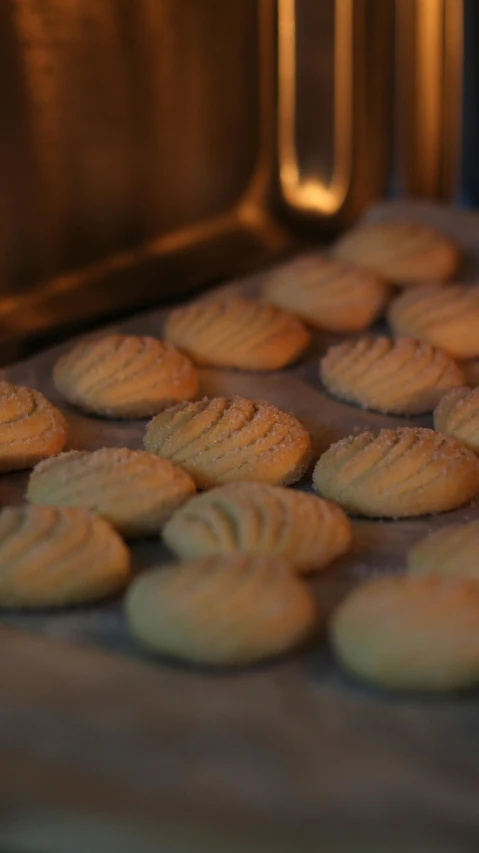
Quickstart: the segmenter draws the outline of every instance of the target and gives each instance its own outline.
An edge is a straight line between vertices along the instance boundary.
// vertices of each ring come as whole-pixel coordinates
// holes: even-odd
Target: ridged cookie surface
[[[307,256],[284,265],[268,273],[262,293],[264,299],[281,307],[298,316],[306,322],[320,329],[336,332],[352,332],[364,329],[374,321],[385,306],[389,293],[389,286],[374,273],[349,264],[340,260],[315,254]]]
[[[437,285],[423,286],[400,295],[391,305],[388,312],[388,320],[395,334],[419,339],[441,348],[454,358],[469,359],[479,355],[479,286],[469,286],[457,284],[444,287]]]
[[[73,451],[62,454],[37,466],[30,477],[27,492],[28,499],[33,503],[87,508],[101,515],[126,537],[148,536],[159,532],[166,521],[179,506],[195,492],[195,483],[186,473],[166,460],[144,451],[136,451],[125,448],[103,448],[93,452]]]
[[[321,495],[337,502],[351,513],[373,517],[400,517],[417,516],[454,509],[470,500],[479,488],[479,462],[474,455],[454,439],[443,436],[429,429],[404,428],[384,429],[377,433],[368,432],[346,438],[334,444],[320,457],[313,474],[314,486]]]
[[[293,575],[287,565],[273,558],[237,555],[228,557],[213,557],[152,570],[140,575],[129,590],[126,601],[127,619],[133,635],[148,647],[173,658],[210,665],[232,665],[245,664],[282,653],[304,640],[316,625],[317,613],[314,597],[305,583]]]
[[[350,672],[360,678],[377,685],[396,690],[438,692],[470,687],[479,681],[479,583],[435,577],[414,577],[407,575],[378,578],[369,581],[354,590],[342,603],[334,614],[330,628],[332,646],[340,663]]]
[[[479,456],[479,388],[471,389],[463,387],[450,392],[441,399],[434,412],[434,423],[435,429],[443,433],[454,437]]]
[[[61,452],[65,444],[67,436],[66,422],[61,412],[46,399],[40,392],[21,386],[16,386],[2,380],[0,384],[0,474],[32,467],[43,459]]]
[[[419,282],[450,278],[457,269],[460,259],[459,250],[446,238],[431,228],[412,222],[397,221],[368,224],[356,228],[346,233],[333,248],[334,256],[375,271],[389,282],[400,285],[413,285]]]
[[[414,574],[440,575],[479,580],[479,520],[467,523],[456,524],[443,527],[420,540],[408,551],[407,562],[410,572]]]
[[[140,418],[150,416],[179,401],[194,399],[198,390],[198,376],[195,368],[186,356],[176,350],[171,344],[146,336],[139,336],[114,334],[81,342],[57,361],[54,367],[54,380],[57,388],[70,403],[86,411],[114,418]]]
[[[238,397],[230,399],[222,397],[181,404],[165,411],[153,419],[148,425],[144,441],[146,449],[170,460],[184,469],[192,477],[199,488],[205,489],[233,480],[250,480],[287,485],[299,480],[306,470],[311,458],[311,442],[307,431],[294,417],[263,401],[252,401]]]
[[[320,363],[320,373],[323,383],[333,396],[368,409],[394,414],[418,414],[432,411],[441,398],[448,390],[461,386],[464,382],[464,376],[453,360],[440,350],[426,343],[408,339],[379,338],[365,338],[331,347]]]
[[[0,511],[0,607],[27,609],[68,605],[94,601],[110,595],[122,589],[130,576],[130,558],[128,550],[119,536],[107,522],[85,510],[70,508],[54,508],[38,506],[6,507]]]
[[[215,554],[246,553],[284,558],[296,571],[305,572],[320,570],[349,549],[352,535],[350,521],[337,505],[300,491],[257,483],[234,483],[214,489],[191,499],[172,517],[163,530],[164,541],[181,559],[191,559]]]
[[[294,361],[309,344],[309,335],[302,323],[296,318],[276,306],[238,297],[226,297],[193,303],[175,310],[170,314],[165,327],[165,338],[190,356],[197,364],[251,370],[276,370]]]

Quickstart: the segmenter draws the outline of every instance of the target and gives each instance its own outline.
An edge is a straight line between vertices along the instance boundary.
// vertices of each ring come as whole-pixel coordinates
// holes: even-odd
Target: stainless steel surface
[[[327,224],[336,228],[343,226],[386,190],[388,178],[392,96],[393,6],[390,0],[337,0],[278,0],[278,127],[279,179],[282,198],[292,211],[315,220],[321,229]]]
[[[464,21],[464,5],[462,0],[396,0],[396,89],[395,93],[396,113],[396,146],[397,188],[401,193],[439,199],[455,199],[460,191],[460,161],[461,153]]]
[[[16,339],[134,305],[179,295],[204,284],[254,266],[292,248],[305,211],[316,239],[345,224],[382,190],[387,173],[387,126],[390,0],[277,0],[246,0],[228,5],[221,0],[134,0],[6,0],[0,6],[0,95],[2,100],[0,194],[3,206],[0,263],[0,328],[3,338]]]
[[[246,0],[229,4],[219,0],[7,0],[0,4],[1,101],[0,136],[0,359],[11,357],[26,339],[35,345],[54,329],[77,326],[111,314],[182,295],[273,260],[296,247],[298,240],[326,240],[353,221],[376,197],[414,195],[447,199],[467,195],[460,181],[473,183],[475,124],[474,68],[470,69],[476,43],[470,0]],[[471,106],[462,107],[462,91],[473,91]]]
[[[0,321],[9,332],[35,330],[79,315],[120,308],[138,301],[166,297],[260,261],[288,246],[290,241],[267,211],[266,202],[272,170],[274,139],[274,3],[269,0],[243,0],[238,4],[226,4],[220,0],[134,0],[8,0],[0,5],[1,99],[2,103],[0,193],[3,205],[0,267],[1,279]]]

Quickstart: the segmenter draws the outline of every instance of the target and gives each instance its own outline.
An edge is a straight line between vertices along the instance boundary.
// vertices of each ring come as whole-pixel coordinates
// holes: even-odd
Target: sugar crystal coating
[[[80,342],[56,362],[53,374],[56,387],[70,403],[86,411],[114,418],[140,418],[150,416],[179,401],[194,399],[198,391],[198,376],[195,368],[186,356],[176,350],[171,344],[146,336],[138,336],[114,334]]]
[[[336,501],[351,513],[374,517],[411,517],[454,509],[470,500],[479,489],[479,460],[458,442],[428,429],[403,428],[383,429],[378,433],[368,432],[348,437],[334,444],[320,458],[314,470],[313,481],[315,488],[322,496]]]
[[[378,337],[365,338],[331,347],[320,363],[321,378],[332,395],[351,403],[355,403],[366,408],[386,413],[405,414],[418,414],[431,411],[449,389],[460,387],[464,382],[464,376],[453,360],[440,350],[427,344],[406,338],[394,339]]]
[[[294,361],[309,344],[309,335],[302,323],[289,313],[275,306],[239,297],[223,297],[196,302],[174,310],[170,315],[165,326],[165,337],[192,358],[197,364],[253,370],[276,370]]]
[[[296,418],[263,401],[253,401],[238,397],[230,399],[222,397],[180,404],[160,414],[148,424],[144,441],[146,449],[168,459],[183,468],[194,480],[201,490],[234,480],[253,480],[275,484],[287,485],[299,480],[306,470],[311,458],[311,442],[308,433]]]
[[[60,411],[54,406],[39,392],[26,387],[13,385],[3,380],[0,384],[0,473],[32,467],[41,460],[59,453],[64,447],[67,437],[66,421]]]
[[[347,551],[350,546],[352,535],[350,522],[338,506],[313,495],[279,486],[273,486],[260,483],[233,483],[213,489],[190,499],[173,516],[163,530],[164,541],[181,559],[190,559],[209,555],[239,553],[275,556],[285,559],[299,572],[309,572],[324,568],[334,559]]]

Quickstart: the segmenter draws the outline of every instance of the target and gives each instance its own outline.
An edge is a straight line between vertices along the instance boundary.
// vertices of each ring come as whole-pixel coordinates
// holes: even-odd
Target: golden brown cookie
[[[467,523],[450,525],[442,528],[423,538],[410,549],[407,556],[407,562],[409,570],[412,574],[419,575],[430,574],[479,580],[479,520]]]
[[[444,434],[452,436],[462,443],[472,451],[479,455],[479,388],[471,390],[467,386],[451,391],[441,399],[434,412],[434,423],[435,429]]]
[[[0,511],[0,608],[16,608],[29,609],[69,605],[93,601],[112,595],[124,587],[129,578],[130,568],[130,555],[122,540],[106,521],[83,509],[22,506],[5,508]]]
[[[418,691],[449,691],[468,687],[479,682],[479,583],[471,581],[430,576],[418,577],[407,575],[378,578],[364,583],[350,594],[335,612],[330,628],[332,646],[341,664],[350,672],[360,678],[377,685],[395,690]]]
[[[163,538],[172,551],[182,559],[192,559],[218,554],[244,553],[283,558],[298,572],[308,572],[322,569],[349,549],[352,536],[350,521],[337,505],[300,491],[257,483],[232,483],[194,497],[175,513],[163,530]]]
[[[54,406],[38,391],[1,381],[0,386],[0,474],[32,467],[41,460],[61,452],[66,442],[67,430],[65,419],[59,410]]]
[[[479,287],[456,284],[443,287],[436,285],[427,285],[401,294],[391,305],[388,312],[388,319],[391,327],[396,335],[410,337],[425,341],[444,350],[453,358],[466,359],[479,355]]]
[[[373,517],[409,517],[451,510],[469,501],[479,489],[479,462],[474,455],[454,439],[440,435],[431,429],[405,428],[383,429],[376,433],[368,432],[346,438],[334,444],[320,458],[313,472],[314,487],[322,496],[336,501],[351,513]]]
[[[386,304],[389,293],[389,286],[374,273],[349,264],[340,260],[316,254],[311,254],[279,267],[268,273],[262,292],[263,299],[291,312],[309,324],[323,330],[335,332],[352,332],[365,329],[379,316]]]
[[[183,351],[199,365],[251,370],[277,370],[295,361],[309,343],[309,335],[302,323],[290,314],[275,306],[235,296],[226,297],[196,302],[174,310],[168,318],[164,332],[166,339]]]
[[[461,386],[464,382],[464,377],[458,366],[444,352],[425,343],[406,338],[394,339],[379,337],[375,338],[365,338],[331,347],[320,363],[320,375],[325,386],[333,396],[368,409],[394,414],[418,414],[432,411],[440,399],[448,390]]]
[[[134,636],[148,647],[168,656],[196,663],[215,665],[237,665],[250,663],[285,652],[305,639],[312,631],[318,618],[314,598],[305,583],[294,575],[286,564],[276,559],[257,556],[232,555],[228,557],[217,556],[152,570],[140,575],[129,591],[126,601],[126,610],[129,626]]]
[[[250,480],[287,485],[299,480],[305,472],[311,459],[311,442],[307,431],[294,417],[263,401],[252,401],[238,397],[231,399],[222,397],[181,404],[158,415],[148,425],[144,441],[146,449],[166,458],[183,468],[194,480],[199,489],[206,489],[229,481]]]
[[[30,502],[55,506],[82,507],[96,512],[108,521],[125,537],[149,536],[159,532],[163,525],[176,509],[195,492],[195,483],[186,473],[166,460],[144,451],[136,451],[125,448],[103,448],[93,452],[71,451],[41,463],[34,470],[29,481],[27,495]]]
[[[195,368],[186,356],[176,350],[171,344],[145,336],[112,334],[105,337],[82,341],[55,363],[53,375],[56,387],[70,403],[86,411],[113,418],[141,418],[153,415],[180,401],[194,399],[198,391],[198,375]]]
[[[333,252],[336,257],[374,271],[388,281],[401,286],[412,285],[426,281],[449,279],[459,267],[460,255],[458,248],[450,241],[433,229],[414,222],[393,221],[361,225],[346,233],[333,248]]]

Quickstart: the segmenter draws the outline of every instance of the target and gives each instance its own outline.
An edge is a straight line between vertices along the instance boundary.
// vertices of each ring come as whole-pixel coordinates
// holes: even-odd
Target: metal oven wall
[[[237,3],[211,0],[7,0],[0,4],[0,157],[0,203],[3,207],[0,240],[0,330],[3,339],[18,339],[174,296],[256,266],[291,250],[298,240],[327,238],[352,221],[372,200],[383,195],[413,193],[448,199],[456,192],[459,157],[462,78],[463,0],[243,0]]]

